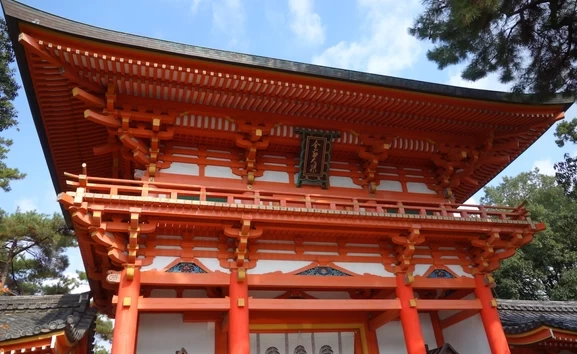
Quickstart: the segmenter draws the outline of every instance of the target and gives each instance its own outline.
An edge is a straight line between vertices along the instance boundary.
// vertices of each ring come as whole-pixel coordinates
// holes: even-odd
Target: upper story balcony
[[[88,211],[101,210],[110,214],[128,214],[134,207],[151,222],[178,224],[202,223],[229,224],[245,219],[273,228],[315,229],[319,231],[337,231],[354,230],[366,233],[382,233],[388,230],[405,230],[415,228],[448,234],[455,232],[485,233],[495,231],[507,233],[521,233],[525,230],[540,231],[544,225],[534,223],[523,205],[516,207],[472,205],[443,202],[424,202],[308,193],[295,191],[286,192],[215,187],[207,186],[104,178],[67,174],[67,184],[73,190],[60,195],[61,202],[69,207],[80,207],[85,201]]]

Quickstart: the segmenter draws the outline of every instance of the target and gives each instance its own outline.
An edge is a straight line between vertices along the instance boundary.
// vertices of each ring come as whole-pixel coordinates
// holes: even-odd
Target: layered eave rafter
[[[99,40],[90,40],[65,32],[66,24],[57,32],[9,16],[12,32],[17,29],[21,45],[26,58],[26,68],[34,84],[34,90],[54,163],[60,191],[66,189],[62,173],[76,170],[81,163],[87,162],[95,175],[116,177],[120,174],[128,174],[146,159],[132,158],[110,146],[111,129],[82,119],[85,109],[98,107],[109,102],[105,97],[106,87],[114,86],[116,110],[147,111],[166,114],[174,119],[174,137],[170,142],[188,141],[192,132],[199,141],[221,141],[234,146],[238,127],[249,122],[273,126],[265,140],[271,146],[297,146],[296,134],[289,133],[300,126],[328,129],[338,125],[344,134],[335,144],[335,154],[358,151],[362,146],[359,136],[365,131],[379,135],[392,137],[388,162],[393,164],[411,160],[431,167],[436,151],[447,144],[461,148],[479,149],[492,135],[494,147],[489,155],[498,158],[475,166],[462,181],[452,182],[457,201],[464,201],[510,162],[509,156],[515,157],[530,145],[560,117],[565,108],[564,104],[521,104],[465,99],[445,95],[381,87],[369,82],[365,84],[305,73],[288,72],[267,67],[256,67],[183,56],[168,52],[161,53]],[[70,154],[69,139],[65,139],[63,126],[74,127],[78,137],[74,154]],[[25,13],[30,10],[7,0],[9,11]],[[109,146],[96,152],[113,154],[94,157],[94,147]],[[244,173],[250,175],[251,168],[248,164]],[[371,184],[373,180],[370,176],[364,183]]]

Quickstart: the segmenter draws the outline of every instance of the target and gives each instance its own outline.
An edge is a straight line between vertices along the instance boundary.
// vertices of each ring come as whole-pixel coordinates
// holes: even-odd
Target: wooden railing
[[[487,206],[469,204],[422,202],[382,199],[366,197],[329,196],[309,193],[284,192],[260,190],[256,191],[234,188],[226,188],[196,185],[92,177],[67,173],[66,176],[76,181],[67,180],[67,185],[73,188],[84,188],[86,193],[103,194],[113,196],[140,197],[150,197],[171,200],[190,200],[202,202],[269,206],[296,209],[330,210],[337,211],[351,211],[369,213],[431,216],[455,218],[470,218],[509,220],[526,220],[528,213],[523,204],[517,207]]]

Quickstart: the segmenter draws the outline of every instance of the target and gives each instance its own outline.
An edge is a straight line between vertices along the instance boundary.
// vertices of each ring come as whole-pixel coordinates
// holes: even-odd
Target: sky
[[[421,10],[421,0],[339,0],[337,7],[334,0],[118,0],[83,1],[80,7],[77,0],[21,0],[26,4],[69,19],[113,30],[182,43],[284,59],[451,85],[501,91],[508,91],[509,87],[500,83],[496,77],[490,77],[474,82],[463,81],[460,76],[461,66],[453,66],[441,71],[425,58],[431,43],[419,41],[408,34],[407,29]],[[19,128],[3,132],[2,136],[13,139],[14,143],[8,156],[7,165],[28,174],[24,181],[12,182],[12,192],[0,192],[0,208],[12,213],[18,207],[23,211],[34,210],[51,214],[60,210],[24,92],[21,90],[15,104],[19,114]],[[489,184],[498,184],[504,176],[511,176],[538,167],[542,173],[554,174],[553,164],[563,159],[563,153],[577,153],[577,146],[557,147],[554,141],[554,126],[539,140]],[[83,268],[79,252],[75,249],[68,252],[71,260],[70,273]],[[577,116],[577,106],[566,113],[567,120]],[[470,200],[474,203],[479,202],[483,192],[479,192]]]

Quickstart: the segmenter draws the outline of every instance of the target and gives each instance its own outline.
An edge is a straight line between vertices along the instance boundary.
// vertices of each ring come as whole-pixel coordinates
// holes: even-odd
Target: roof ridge
[[[61,308],[80,307],[86,306],[90,299],[90,292],[83,292],[85,293],[54,295],[42,295],[20,296],[0,296],[0,311],[7,311],[35,309]]]
[[[577,301],[570,301],[548,300],[526,300],[504,299],[497,299],[498,304],[508,305],[531,306],[554,307],[558,306],[571,307],[577,307]]]
[[[405,90],[451,97],[499,102],[514,103],[545,104],[563,105],[567,108],[575,102],[575,97],[565,97],[559,94],[552,98],[546,100],[540,99],[541,95],[529,94],[516,94],[511,92],[495,91],[469,88],[411,79],[318,65],[288,60],[198,46],[138,35],[97,26],[70,19],[38,9],[14,0],[1,0],[5,16],[10,23],[10,18],[65,33],[73,33],[77,36],[97,41],[113,43],[149,51],[168,53],[177,56],[201,59],[233,65],[240,65],[260,69],[285,72],[297,75],[320,77],[331,80],[340,80],[365,85]]]

